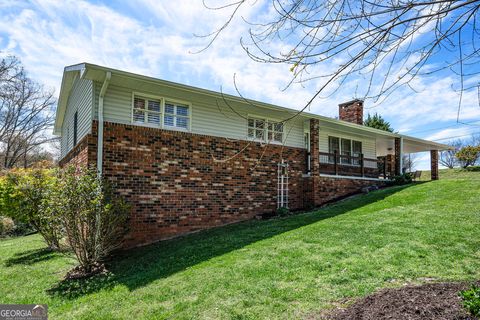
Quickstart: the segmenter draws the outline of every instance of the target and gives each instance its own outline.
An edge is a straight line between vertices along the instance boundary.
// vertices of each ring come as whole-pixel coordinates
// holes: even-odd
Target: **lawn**
[[[469,167],[465,169],[456,168],[454,169],[439,169],[439,175],[440,179],[467,179],[471,180],[472,179],[476,179],[476,180],[480,179],[480,165],[475,167]],[[429,181],[431,178],[431,171],[423,171],[420,180],[423,181]]]
[[[195,234],[123,253],[110,262],[111,275],[83,284],[81,293],[70,293],[64,289],[47,293],[75,263],[71,256],[47,252],[38,235],[0,241],[0,303],[48,303],[51,319],[160,319],[164,318],[197,319],[261,319],[314,317],[341,300],[364,296],[381,288],[435,280],[467,280],[480,279],[480,180],[480,172],[467,172],[460,178],[453,173],[447,179],[401,187],[394,187],[355,197],[312,212],[279,219],[246,222]]]

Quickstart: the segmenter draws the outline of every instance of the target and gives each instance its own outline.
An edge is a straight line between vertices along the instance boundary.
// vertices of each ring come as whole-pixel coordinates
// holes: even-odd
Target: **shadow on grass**
[[[5,267],[10,267],[16,265],[31,265],[40,262],[46,261],[58,256],[58,253],[48,248],[42,248],[40,249],[35,249],[15,254],[12,258],[7,259],[5,262]]]
[[[465,171],[472,172],[480,172],[480,166],[473,166],[471,167],[464,168],[461,170]]]
[[[334,217],[375,202],[380,201],[389,196],[414,185],[410,185],[391,187],[345,200],[307,213],[269,220],[253,220],[207,230],[143,247],[120,252],[106,263],[110,273],[83,280],[66,280],[51,289],[49,293],[68,298],[73,298],[119,284],[126,285],[131,291],[147,285],[155,280],[164,278],[207,260],[241,248],[253,243],[326,219]]]

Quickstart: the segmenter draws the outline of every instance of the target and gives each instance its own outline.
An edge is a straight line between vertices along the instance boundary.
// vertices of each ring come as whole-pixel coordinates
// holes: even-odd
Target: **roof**
[[[60,135],[69,95],[72,88],[75,77],[87,79],[99,82],[103,82],[105,78],[106,72],[111,72],[113,82],[115,78],[125,78],[152,83],[163,86],[170,87],[230,101],[247,104],[256,107],[292,113],[299,113],[303,118],[310,119],[317,119],[325,125],[332,126],[361,134],[365,134],[387,138],[402,138],[409,143],[415,144],[422,147],[426,151],[435,149],[440,150],[452,149],[447,145],[396,133],[389,132],[352,123],[320,115],[298,110],[291,108],[287,108],[263,102],[209,90],[138,74],[88,63],[82,63],[65,67],[63,75],[56,113],[56,118],[54,128],[54,134]]]

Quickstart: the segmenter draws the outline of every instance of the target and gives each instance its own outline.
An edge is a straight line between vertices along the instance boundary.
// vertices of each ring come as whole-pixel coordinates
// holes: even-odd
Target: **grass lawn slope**
[[[48,290],[55,287],[74,262],[71,256],[47,252],[38,235],[0,241],[0,303],[48,303],[50,319],[160,319],[165,318],[194,319],[243,319],[308,318],[336,305],[339,301],[364,296],[381,288],[402,286],[407,283],[420,283],[433,280],[447,281],[480,279],[480,171],[454,174],[440,173],[443,180],[419,183],[403,187],[394,187],[355,197],[310,213],[264,221],[251,221],[199,233],[123,253],[108,263],[111,274],[86,282],[69,284],[54,291]],[[70,286],[81,286],[81,291],[69,291]]]

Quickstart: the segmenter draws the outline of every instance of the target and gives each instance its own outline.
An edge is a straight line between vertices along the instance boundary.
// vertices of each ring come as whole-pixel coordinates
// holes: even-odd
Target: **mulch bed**
[[[358,300],[346,308],[334,310],[325,318],[331,320],[341,320],[339,319],[358,320],[398,319],[407,320],[427,319],[444,320],[477,320],[477,318],[469,315],[462,305],[460,296],[458,295],[459,291],[464,290],[471,286],[467,283],[431,283],[417,286],[410,285],[401,288],[389,289],[383,289],[373,294]]]

